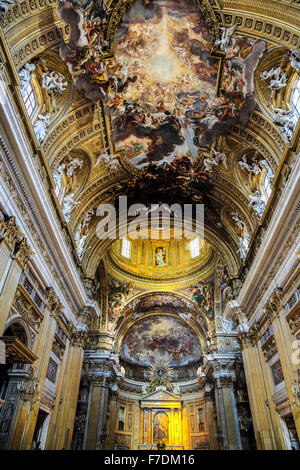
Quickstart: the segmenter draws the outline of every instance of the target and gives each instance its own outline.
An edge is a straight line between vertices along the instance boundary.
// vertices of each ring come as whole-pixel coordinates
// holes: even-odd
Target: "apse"
[[[120,355],[121,359],[143,366],[150,366],[156,361],[161,360],[165,360],[172,366],[186,366],[200,360],[202,355],[201,348],[198,337],[191,327],[181,320],[172,316],[160,315],[153,315],[136,322],[129,330],[126,334],[123,340]]]

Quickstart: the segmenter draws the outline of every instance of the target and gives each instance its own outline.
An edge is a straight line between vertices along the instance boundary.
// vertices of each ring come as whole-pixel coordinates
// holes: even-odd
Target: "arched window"
[[[29,83],[24,92],[23,98],[25,106],[26,109],[30,118],[31,118],[33,114],[36,107],[37,103],[34,91],[32,86],[31,83]]]
[[[300,80],[299,77],[295,83],[294,89],[291,96],[291,105],[294,111],[296,111],[299,115],[300,113]]]
[[[126,257],[126,258],[130,259],[131,255],[131,243],[128,239],[124,238],[122,241],[122,256]]]
[[[199,239],[197,238],[193,239],[195,240],[190,241],[189,245],[190,247],[190,255],[191,259],[192,259],[200,255]]]

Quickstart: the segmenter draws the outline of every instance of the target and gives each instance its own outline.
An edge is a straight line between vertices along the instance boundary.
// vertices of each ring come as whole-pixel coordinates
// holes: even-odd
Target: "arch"
[[[3,336],[15,336],[19,339],[30,349],[31,349],[33,345],[32,341],[32,337],[30,329],[26,323],[23,319],[23,318],[18,315],[15,315],[10,318],[6,324]]]

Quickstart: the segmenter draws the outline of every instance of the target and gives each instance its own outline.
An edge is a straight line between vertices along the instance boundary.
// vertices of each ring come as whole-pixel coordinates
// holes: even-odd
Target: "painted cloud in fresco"
[[[124,338],[121,349],[121,358],[146,366],[151,365],[157,358],[163,358],[170,362],[172,366],[184,365],[201,359],[201,349],[199,341],[194,331],[190,328],[182,321],[173,317],[156,315],[140,320],[134,324]]]
[[[226,53],[219,95],[216,91],[220,59],[208,56],[211,48],[208,26],[192,0],[137,0],[123,17],[118,29],[115,47],[117,58],[109,61],[100,60],[108,47],[105,37],[109,17],[101,0],[91,1],[76,7],[69,2],[59,4],[59,14],[63,21],[69,24],[72,32],[69,44],[62,44],[60,52],[72,73],[75,87],[88,98],[94,101],[101,100],[111,118],[112,128],[111,136],[117,148],[124,148],[128,159],[139,168],[150,162],[162,163],[171,161],[177,156],[187,155],[195,159],[199,148],[209,148],[218,136],[227,134],[236,123],[245,126],[256,105],[253,81],[254,72],[266,48],[266,42],[262,40],[256,41],[236,35]]]

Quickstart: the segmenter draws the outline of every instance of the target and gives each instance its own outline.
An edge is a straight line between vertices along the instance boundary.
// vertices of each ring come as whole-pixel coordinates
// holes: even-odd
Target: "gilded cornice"
[[[299,47],[300,38],[298,14],[299,7],[276,3],[271,0],[265,0],[262,2],[254,2],[251,0],[224,0],[223,5],[222,12],[217,12],[216,17],[218,22],[229,26],[233,24],[238,24],[238,32],[251,37],[260,37],[268,40],[269,45],[276,45],[280,44],[285,45],[290,48],[295,48]]]

